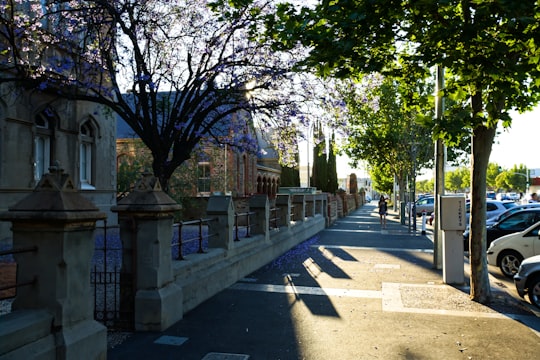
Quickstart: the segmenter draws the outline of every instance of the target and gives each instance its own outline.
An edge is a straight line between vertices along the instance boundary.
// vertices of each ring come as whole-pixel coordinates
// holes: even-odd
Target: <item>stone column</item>
[[[304,221],[306,216],[305,195],[293,195],[293,201],[294,207],[293,211],[294,217],[294,221]]]
[[[305,216],[306,218],[310,217],[314,217],[315,213],[315,195],[309,194],[308,194],[304,196],[305,206]]]
[[[149,172],[145,172],[131,193],[120,201],[111,210],[118,213],[121,239],[123,246],[123,260],[121,272],[121,287],[121,306],[133,306],[135,330],[144,331],[160,331],[164,330],[182,318],[183,314],[182,304],[183,300],[182,289],[173,282],[171,241],[173,237],[173,213],[181,207],[162,190],[158,179]]]
[[[82,353],[86,359],[106,359],[107,347],[107,329],[93,319],[93,295],[90,282],[91,261],[95,246],[94,233],[97,221],[106,217],[97,207],[78,193],[71,179],[56,163],[42,178],[33,193],[24,198],[6,212],[0,213],[0,220],[12,221],[13,241],[13,248],[24,248],[37,247],[36,251],[16,254],[15,258],[18,264],[18,283],[34,282],[33,285],[19,287],[12,307],[12,311],[44,309],[52,314],[53,321],[51,325],[52,333],[55,339],[57,359],[79,359]]]
[[[234,237],[234,212],[235,212],[231,196],[210,196],[207,207],[207,216],[212,219],[209,223],[209,234],[212,235],[209,239],[209,247],[216,248],[230,249],[232,245]]]
[[[279,219],[279,225],[282,226],[290,227],[291,215],[291,196],[288,194],[277,194],[276,201],[276,207],[280,210],[278,211]]]
[[[270,210],[268,196],[265,194],[256,194],[256,195],[251,196],[249,203],[250,211],[256,212],[253,216],[252,235],[264,234],[265,240],[269,240],[269,226]]]

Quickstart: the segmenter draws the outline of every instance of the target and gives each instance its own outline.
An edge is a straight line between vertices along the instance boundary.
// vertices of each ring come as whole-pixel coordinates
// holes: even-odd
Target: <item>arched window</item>
[[[81,125],[80,130],[79,169],[79,174],[81,189],[95,189],[94,173],[93,168],[94,170],[95,152],[95,131],[90,121],[86,121]]]
[[[53,133],[55,125],[57,122],[58,118],[55,111],[50,107],[46,107],[45,109],[36,115],[34,120],[35,126],[34,149],[34,180],[38,182],[47,171],[51,163],[51,155],[53,152],[54,140]]]

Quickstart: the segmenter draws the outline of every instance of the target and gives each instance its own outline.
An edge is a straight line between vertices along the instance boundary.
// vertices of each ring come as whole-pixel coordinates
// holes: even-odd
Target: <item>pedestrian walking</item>
[[[386,228],[387,205],[387,203],[385,197],[382,195],[381,194],[379,201],[378,206],[380,218],[380,223],[382,228]]]

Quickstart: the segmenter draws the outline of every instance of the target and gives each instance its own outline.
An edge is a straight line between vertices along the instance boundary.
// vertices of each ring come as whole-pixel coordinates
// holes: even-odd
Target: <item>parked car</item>
[[[523,259],[540,254],[540,239],[539,235],[540,225],[540,221],[523,231],[503,236],[493,241],[487,251],[487,262],[491,265],[498,266],[504,275],[511,278],[516,274]]]
[[[511,214],[517,211],[525,209],[530,208],[540,207],[540,203],[529,203],[525,204],[519,204],[515,206],[508,209],[502,213],[501,213],[497,216],[486,220],[486,225],[491,225],[502,220],[507,217]]]
[[[424,196],[416,201],[413,206],[413,210],[412,210],[416,217],[417,216],[421,216],[424,211],[428,214],[432,213],[434,210],[434,197],[432,196]],[[410,203],[408,203],[406,208],[407,214],[409,213]]]
[[[522,262],[517,273],[514,277],[514,284],[519,295],[523,298],[527,295],[531,303],[540,309],[540,254],[526,259]]]
[[[502,220],[486,228],[486,248],[490,246],[491,242],[500,237],[509,234],[522,231],[526,229],[540,220],[540,208],[531,208],[527,209],[521,210],[514,213]],[[469,229],[463,232],[464,250],[468,251],[469,246]]]
[[[491,225],[496,222],[492,220],[506,211],[513,208],[517,206],[516,202],[506,200],[504,201],[486,199],[486,225]],[[467,202],[466,207],[466,229],[464,233],[464,237],[468,238],[469,230],[470,208],[470,202]]]
[[[507,210],[518,205],[513,201],[507,200],[503,200],[503,201],[487,199],[486,202],[486,220],[496,217]],[[469,201],[466,205],[466,223],[469,224],[470,212],[470,207],[471,205]]]

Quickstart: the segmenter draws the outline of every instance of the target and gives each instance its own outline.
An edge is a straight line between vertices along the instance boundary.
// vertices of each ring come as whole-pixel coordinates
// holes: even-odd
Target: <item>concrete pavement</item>
[[[534,359],[540,354],[540,319],[531,305],[514,297],[509,284],[491,280],[493,300],[489,307],[469,301],[468,277],[462,287],[443,284],[441,271],[433,268],[433,245],[428,236],[421,235],[421,226],[415,234],[390,215],[386,230],[380,227],[375,203],[370,203],[285,254],[207,301],[185,315],[183,319],[162,333],[111,334],[111,339],[118,335],[123,341],[108,350],[108,359],[184,359],[188,360],[335,359]],[[468,270],[464,256],[465,275]]]

